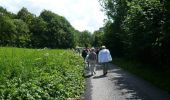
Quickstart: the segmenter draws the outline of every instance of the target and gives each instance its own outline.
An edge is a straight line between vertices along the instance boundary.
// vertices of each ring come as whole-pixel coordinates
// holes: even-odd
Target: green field
[[[51,100],[52,99],[62,100],[66,100],[69,98],[74,99],[78,99],[81,94],[82,94],[84,90],[84,86],[85,82],[83,76],[82,77],[83,71],[83,60],[80,56],[76,55],[73,51],[69,50],[65,50],[43,49],[33,49],[15,48],[11,48],[1,47],[0,50],[0,99],[26,99],[30,100],[45,99]]]

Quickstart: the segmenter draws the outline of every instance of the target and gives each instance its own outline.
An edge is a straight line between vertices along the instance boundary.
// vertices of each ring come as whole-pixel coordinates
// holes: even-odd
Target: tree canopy
[[[9,12],[5,9],[2,7],[0,7],[0,45],[3,46],[13,46],[22,47],[41,48],[47,47],[50,48],[72,48],[76,46],[76,45],[80,45],[78,41],[79,41],[79,36],[78,36],[81,32],[78,31],[73,28],[73,27],[65,17],[59,15],[47,10],[42,11],[40,15],[41,16],[36,16],[28,11],[26,7],[25,9],[24,7],[16,14]]]
[[[104,28],[104,37],[105,37],[104,41],[105,45],[109,48],[114,55],[115,56],[122,56],[129,57],[132,59],[137,59],[140,61],[158,66],[158,67],[162,65],[165,66],[169,66],[170,58],[170,38],[169,40],[170,34],[169,32],[170,28],[170,1],[166,0],[99,0],[100,3],[103,8],[103,10],[106,14],[108,16],[108,20],[105,25]]]

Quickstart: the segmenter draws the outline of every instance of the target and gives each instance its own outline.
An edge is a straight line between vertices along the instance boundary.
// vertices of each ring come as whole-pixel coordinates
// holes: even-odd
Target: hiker
[[[85,67],[88,68],[89,68],[89,63],[86,59],[86,57],[89,53],[89,49],[88,49],[86,44],[85,43],[85,47],[82,52],[82,56],[84,59],[85,63]]]
[[[82,52],[82,56],[84,59],[84,61],[87,55],[88,55],[89,51],[87,47],[85,47]]]
[[[97,56],[95,52],[95,48],[92,47],[89,54],[87,56],[87,61],[89,62],[91,75],[96,74],[95,69],[96,64],[97,60]]]
[[[84,61],[87,55],[88,55],[89,51],[86,47],[84,50],[83,48],[82,55],[82,56],[84,59]]]
[[[98,49],[100,48],[96,48],[95,51],[95,52],[97,56],[97,62],[96,62],[98,65],[98,55],[100,50]]]
[[[107,47],[103,46],[102,45],[100,52],[99,50],[98,58],[98,62],[102,64],[103,68],[103,75],[106,75],[107,74],[108,66],[108,62],[112,61],[112,58],[109,50],[105,48]]]

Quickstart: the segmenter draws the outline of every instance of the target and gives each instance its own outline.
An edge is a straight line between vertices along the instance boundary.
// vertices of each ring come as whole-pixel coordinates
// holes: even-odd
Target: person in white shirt
[[[112,58],[109,50],[105,48],[107,47],[103,46],[102,45],[102,50],[99,51],[98,58],[98,62],[102,64],[103,68],[103,75],[106,75],[107,74],[108,66],[108,62],[112,61]]]

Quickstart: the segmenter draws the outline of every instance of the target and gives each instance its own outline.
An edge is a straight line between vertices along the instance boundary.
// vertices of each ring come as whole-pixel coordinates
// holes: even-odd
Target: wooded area
[[[16,14],[13,13],[8,11],[4,8],[0,6],[0,45],[3,46],[25,47],[30,48],[45,48],[43,47],[52,48],[73,48],[77,46],[84,46],[84,41],[88,42],[86,44],[90,45],[92,42],[92,35],[89,31],[85,30],[86,31],[81,32],[73,28],[73,27],[65,17],[59,15],[47,10],[42,11],[39,16],[37,16],[31,13],[25,8],[24,7]]]
[[[169,67],[170,63],[170,30],[170,1],[168,0],[99,0],[100,4],[104,7],[103,8],[104,11],[108,17],[109,20],[108,20],[103,28],[105,34],[104,35],[104,44],[110,49],[113,56],[116,57],[126,57],[140,61],[144,63],[154,65],[155,68],[161,68],[170,69]]]

